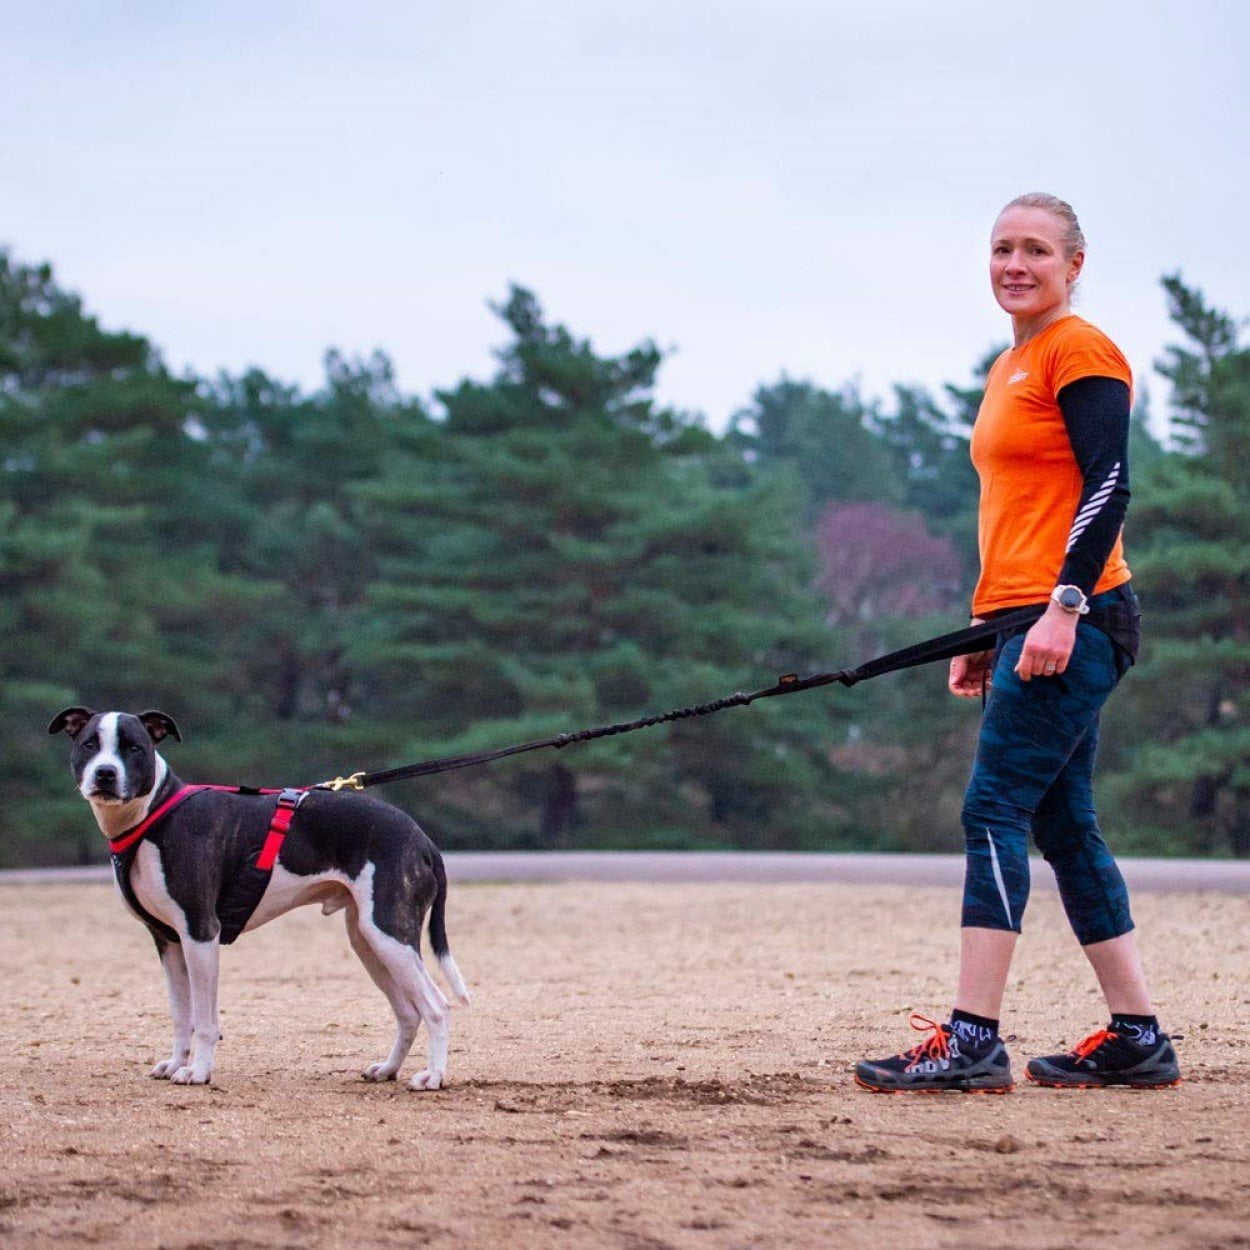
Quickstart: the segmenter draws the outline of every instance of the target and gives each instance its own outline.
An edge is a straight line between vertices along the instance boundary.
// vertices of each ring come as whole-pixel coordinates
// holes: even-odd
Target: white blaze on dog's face
[[[157,758],[154,741],[138,717],[124,713],[110,712],[93,717],[75,740],[71,762],[83,797],[94,803],[126,803],[151,791],[157,781]]]

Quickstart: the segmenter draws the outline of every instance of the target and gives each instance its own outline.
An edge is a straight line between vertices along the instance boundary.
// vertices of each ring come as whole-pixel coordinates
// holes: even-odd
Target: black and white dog
[[[409,1080],[411,1089],[437,1090],[445,1078],[451,1004],[425,968],[419,949],[423,921],[428,910],[431,945],[453,994],[467,1004],[469,994],[448,948],[445,927],[446,878],[440,852],[413,819],[392,806],[362,794],[324,790],[295,792],[282,817],[276,817],[274,795],[184,786],[155,748],[167,737],[182,738],[172,719],[158,710],[137,715],[73,707],[60,712],[48,726],[50,735],[66,731],[73,740],[71,764],[77,785],[113,849],[119,885],[128,904],[153,932],[166,980],[173,1021],[173,1054],[153,1068],[150,1075],[184,1085],[209,1082],[218,1040],[218,983],[223,901],[244,874],[254,873],[258,847],[281,825],[280,852],[254,892],[259,899],[247,920],[237,917],[241,931],[249,931],[298,906],[320,902],[324,915],[345,909],[347,933],[355,952],[396,1013],[397,1033],[389,1057],[363,1070],[365,1080],[394,1080],[423,1021],[429,1033],[428,1065]]]

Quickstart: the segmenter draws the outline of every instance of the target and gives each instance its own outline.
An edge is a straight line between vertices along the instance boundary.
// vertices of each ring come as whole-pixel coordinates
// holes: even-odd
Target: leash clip
[[[336,792],[346,789],[361,791],[365,788],[362,781],[365,774],[362,770],[347,777],[340,776],[331,781],[321,783],[321,788]]]

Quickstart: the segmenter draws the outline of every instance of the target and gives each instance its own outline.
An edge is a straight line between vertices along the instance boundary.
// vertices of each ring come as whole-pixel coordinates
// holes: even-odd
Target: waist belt
[[[259,790],[243,786],[202,785],[185,786],[162,804],[139,824],[109,844],[116,881],[126,901],[153,933],[167,941],[180,942],[180,937],[174,929],[150,914],[139,901],[130,882],[130,869],[140,843],[145,835],[185,801],[204,791],[213,791],[237,794],[277,794],[277,801],[263,843],[254,856],[248,849],[217,899],[215,911],[220,924],[219,942],[230,945],[243,931],[265,892],[295,812],[308,792],[299,789]]]
[[[1140,627],[1141,613],[1137,598],[1127,582],[1119,587],[1091,598],[1088,612],[1080,617],[1080,621],[1093,626],[1106,634],[1125,656],[1129,665],[1136,661],[1140,646]],[[1028,630],[1033,622],[1027,622],[1004,629],[998,636],[998,647],[1002,645],[1006,640]],[[983,619],[991,623],[1000,616],[1022,611],[1019,607],[988,612]],[[1038,612],[1044,611],[1047,604],[1036,605]]]

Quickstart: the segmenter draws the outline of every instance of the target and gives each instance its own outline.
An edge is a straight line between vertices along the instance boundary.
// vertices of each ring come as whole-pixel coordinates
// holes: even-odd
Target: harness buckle
[[[346,777],[339,776],[332,780],[321,783],[321,787],[334,792],[338,792],[347,789],[361,791],[365,788],[361,781],[365,775],[364,771],[358,771]]]

